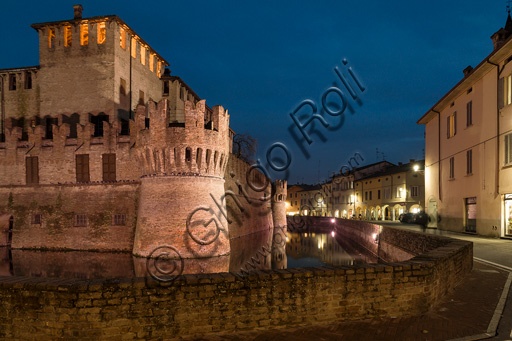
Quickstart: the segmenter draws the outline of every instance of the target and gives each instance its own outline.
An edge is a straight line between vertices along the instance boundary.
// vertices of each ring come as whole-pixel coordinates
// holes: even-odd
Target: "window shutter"
[[[453,130],[453,134],[455,137],[456,133],[456,128],[457,126],[456,113],[457,115],[456,111],[453,115],[454,119],[453,117],[453,125],[454,125]]]
[[[35,184],[39,183],[38,168],[38,157],[33,157],[32,160],[32,179]]]
[[[510,141],[510,135],[506,135],[505,138],[505,164],[507,164],[511,161],[509,156],[510,152],[510,147],[509,149]]]
[[[450,138],[450,116],[448,116],[447,119],[447,138]]]
[[[86,154],[84,156],[84,177],[86,182],[90,181],[89,166],[89,156],[90,155]]]
[[[503,108],[504,106],[504,101],[505,89],[504,84],[505,78],[500,78],[498,84],[498,105],[499,109]]]
[[[116,181],[116,154],[103,154],[103,180],[106,181]]]

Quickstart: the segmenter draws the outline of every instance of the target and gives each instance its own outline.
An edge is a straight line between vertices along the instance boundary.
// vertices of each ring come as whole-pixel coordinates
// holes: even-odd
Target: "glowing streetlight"
[[[419,169],[420,168],[419,165],[418,166],[417,164],[413,166],[414,171],[417,172]]]

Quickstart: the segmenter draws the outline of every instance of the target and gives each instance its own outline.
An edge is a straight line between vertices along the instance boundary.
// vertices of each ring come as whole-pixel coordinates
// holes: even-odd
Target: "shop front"
[[[512,237],[512,194],[505,194],[504,199],[504,233],[506,237]]]

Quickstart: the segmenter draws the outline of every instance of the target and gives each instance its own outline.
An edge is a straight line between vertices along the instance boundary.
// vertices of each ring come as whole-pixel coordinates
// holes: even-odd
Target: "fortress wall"
[[[132,251],[138,197],[139,183],[98,184],[29,186],[0,186],[0,212],[12,214],[14,218],[14,226],[12,244],[12,248],[57,249],[90,250],[109,250]],[[125,215],[125,225],[114,226],[114,215]],[[78,214],[87,216],[86,226],[78,226],[76,219]],[[41,214],[41,223],[36,223],[35,214]]]
[[[154,339],[193,336],[198,337],[208,334],[237,331],[288,327],[380,317],[400,317],[426,313],[462,281],[472,268],[472,242],[445,238],[446,244],[405,262],[362,266],[336,266],[259,271],[189,275],[179,276],[174,282],[160,283],[144,278],[114,281],[110,280],[87,281],[79,280],[45,283],[39,278],[27,278],[13,281],[12,277],[0,277],[0,301],[0,338],[114,338],[122,335],[126,338],[150,338]]]
[[[257,192],[249,186],[247,179],[257,188],[264,187],[265,182],[263,174],[257,169],[251,169],[251,165],[230,154],[225,173],[225,184],[228,218],[231,222],[229,226],[231,251],[235,254],[242,255],[237,259],[231,259],[230,271],[238,271],[242,268],[246,268],[249,263],[260,269],[270,269],[270,250],[272,242],[273,226],[271,203],[271,183],[263,191]],[[251,257],[259,257],[261,264],[251,262]],[[260,243],[255,243],[254,240],[260,240]],[[266,250],[262,249],[261,245],[264,245]]]

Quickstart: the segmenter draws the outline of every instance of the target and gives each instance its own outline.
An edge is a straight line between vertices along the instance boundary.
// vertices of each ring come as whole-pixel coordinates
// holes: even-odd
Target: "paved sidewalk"
[[[422,315],[394,318],[385,318],[326,324],[302,327],[236,333],[232,334],[216,335],[194,338],[199,340],[361,340],[447,340],[483,334],[487,332],[488,327],[502,294],[509,272],[475,261],[473,270],[462,283],[439,304],[430,311]],[[507,340],[509,335],[504,335],[500,339]]]

